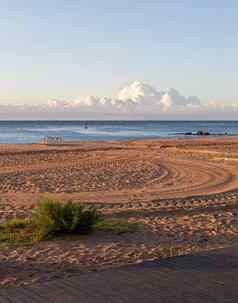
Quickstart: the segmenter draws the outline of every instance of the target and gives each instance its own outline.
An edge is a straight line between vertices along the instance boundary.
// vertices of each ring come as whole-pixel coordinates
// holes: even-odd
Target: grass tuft
[[[0,242],[3,246],[6,244],[27,244],[33,242],[35,237],[34,234],[34,228],[31,220],[25,219],[13,219],[1,224],[0,225]]]
[[[38,239],[44,239],[53,235],[65,233],[77,233],[82,234],[91,232],[93,230],[93,226],[98,220],[98,216],[95,208],[72,203],[73,202],[62,203],[47,198],[43,198],[36,209],[33,217],[33,221],[36,227],[38,235]]]
[[[20,219],[14,218],[16,219],[13,219],[9,221],[7,221],[4,225],[3,223],[2,227],[10,230],[22,229],[25,228],[29,225],[30,221],[26,219]]]
[[[103,219],[105,220],[100,220],[94,225],[94,229],[98,231],[107,231],[112,232],[117,234],[121,234],[130,232],[134,232],[138,228],[137,224],[126,222],[128,221],[113,219]]]
[[[99,231],[112,232],[118,234],[136,231],[137,225],[126,221],[115,219],[104,219],[99,217],[95,208],[91,206],[83,205],[70,202],[63,203],[47,198],[42,198],[39,202],[31,218],[29,219],[13,219],[0,224],[0,242],[1,246],[7,246],[12,244],[16,245],[23,244],[31,244],[34,242],[51,238],[54,236],[65,234],[82,234],[89,233],[93,231]]]

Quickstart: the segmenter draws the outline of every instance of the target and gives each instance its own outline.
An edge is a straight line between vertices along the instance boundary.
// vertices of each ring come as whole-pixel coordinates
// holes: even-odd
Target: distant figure
[[[86,131],[88,128],[88,127],[87,123],[85,123],[84,128]]]

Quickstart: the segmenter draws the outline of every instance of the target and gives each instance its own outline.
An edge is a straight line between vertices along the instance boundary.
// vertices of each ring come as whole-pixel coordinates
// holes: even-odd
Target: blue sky
[[[84,95],[113,96],[122,87],[135,80],[151,84],[163,89],[174,87],[184,94],[199,96],[202,101],[217,100],[223,102],[232,102],[238,100],[237,80],[238,68],[237,56],[238,52],[238,1],[216,1],[202,0],[198,1],[122,0],[118,1],[100,0],[89,1],[33,0],[0,0],[0,81],[1,85],[0,96],[0,104],[13,103],[42,103],[50,98],[71,99]]]

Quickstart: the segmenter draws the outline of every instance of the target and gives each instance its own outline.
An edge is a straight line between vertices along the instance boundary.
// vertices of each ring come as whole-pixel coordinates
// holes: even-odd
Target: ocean
[[[101,140],[125,140],[163,138],[183,137],[185,132],[196,132],[200,130],[208,131],[212,134],[221,134],[238,135],[238,121],[86,121],[4,121],[0,121],[0,143],[35,143],[40,142],[45,136],[56,136],[61,137],[65,140],[80,140],[84,141]]]

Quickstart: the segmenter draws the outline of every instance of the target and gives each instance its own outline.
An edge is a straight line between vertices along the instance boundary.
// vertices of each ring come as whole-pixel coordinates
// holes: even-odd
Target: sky
[[[26,110],[21,112],[25,119],[30,109],[36,110],[45,105],[45,111],[52,111],[52,99],[56,104],[54,112],[61,106],[61,110],[72,105],[79,107],[86,104],[89,96],[95,96],[99,104],[103,103],[104,107],[97,113],[95,102],[89,102],[87,110],[93,112],[93,116],[100,118],[104,109],[110,117],[112,103],[115,111],[120,107],[127,116],[136,115],[132,105],[140,103],[140,117],[149,115],[149,106],[154,113],[154,103],[159,104],[157,117],[168,116],[168,106],[164,108],[163,96],[168,94],[171,100],[167,102],[175,112],[182,109],[184,116],[186,104],[186,113],[190,116],[191,100],[185,104],[177,99],[178,95],[171,97],[171,87],[182,96],[197,96],[200,106],[206,107],[206,116],[213,115],[214,105],[223,119],[235,118],[238,101],[237,79],[238,63],[237,57],[238,49],[238,3],[234,0],[221,1],[205,0],[196,1],[124,0],[117,1],[101,0],[88,1],[74,0],[65,1],[59,0],[0,0],[0,117],[9,115],[19,110],[19,106],[25,104]],[[148,96],[152,91],[142,91],[148,84],[157,97],[152,106]],[[126,110],[119,97],[123,90],[129,90],[126,101]],[[192,111],[192,119],[204,114],[204,107]],[[110,99],[110,110],[105,108],[104,96]],[[135,93],[133,85],[139,87]]]

